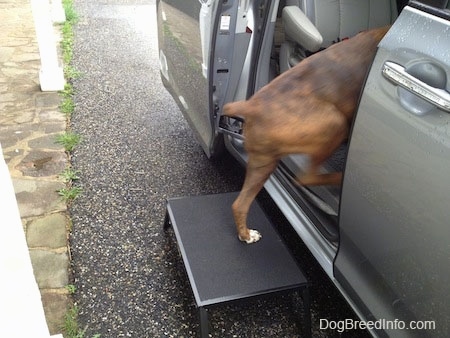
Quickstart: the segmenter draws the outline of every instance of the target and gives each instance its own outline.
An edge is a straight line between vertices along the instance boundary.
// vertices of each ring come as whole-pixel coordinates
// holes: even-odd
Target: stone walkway
[[[12,179],[36,279],[40,289],[48,326],[51,334],[59,334],[70,299],[66,286],[69,282],[69,253],[67,243],[67,213],[66,206],[56,191],[65,185],[58,176],[67,166],[67,157],[63,148],[55,143],[56,136],[66,130],[66,117],[59,111],[60,95],[55,92],[41,92],[38,77],[40,62],[33,19],[29,0],[1,0],[0,5],[0,80],[0,141]]]

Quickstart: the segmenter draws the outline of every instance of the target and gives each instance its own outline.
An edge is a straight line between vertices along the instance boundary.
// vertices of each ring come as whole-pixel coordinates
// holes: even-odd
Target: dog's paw
[[[239,236],[239,240],[247,243],[248,244],[254,243],[258,241],[262,238],[262,235],[256,230],[250,229],[249,232],[249,237],[248,239],[244,239]]]

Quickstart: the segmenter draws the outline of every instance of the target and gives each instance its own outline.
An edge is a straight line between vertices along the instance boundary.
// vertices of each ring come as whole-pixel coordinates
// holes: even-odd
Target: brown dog
[[[309,155],[311,165],[306,174],[296,180],[301,185],[333,185],[340,184],[343,173],[318,174],[319,167],[339,146],[348,136],[350,125],[368,69],[373,59],[378,44],[387,31],[389,26],[360,33],[351,39],[345,40],[309,57],[265,86],[247,101],[229,103],[224,106],[224,116],[244,118],[243,132],[248,160],[245,182],[239,195],[232,205],[232,209],[240,240],[249,243],[257,242],[261,237],[258,231],[249,229],[247,225],[247,215],[252,202],[282,157],[291,154],[300,153]]]

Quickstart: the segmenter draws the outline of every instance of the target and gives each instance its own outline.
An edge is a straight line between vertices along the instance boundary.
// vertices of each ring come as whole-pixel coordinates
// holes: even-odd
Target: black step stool
[[[233,301],[280,292],[299,292],[303,300],[303,329],[305,336],[309,336],[311,331],[310,304],[308,282],[286,247],[258,204],[253,203],[248,216],[249,224],[254,225],[256,229],[260,231],[263,237],[258,243],[250,244],[243,243],[238,240],[231,210],[231,205],[238,193],[221,194],[191,197],[170,198],[167,202],[167,208],[164,229],[172,225],[174,230],[179,249],[187,272],[198,310],[199,308],[201,337],[208,337],[208,323],[207,308],[221,303]]]

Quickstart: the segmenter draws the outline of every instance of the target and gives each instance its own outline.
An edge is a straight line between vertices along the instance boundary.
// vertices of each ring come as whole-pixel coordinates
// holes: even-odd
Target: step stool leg
[[[310,296],[308,287],[301,287],[296,289],[292,296],[292,304],[294,313],[299,317],[297,322],[301,333],[301,337],[311,337],[311,321]]]
[[[200,337],[203,338],[208,338],[209,336],[209,328],[207,309],[203,307],[199,307],[200,327]]]
[[[304,336],[307,337],[311,337],[311,306],[309,288],[305,286],[302,291],[301,297],[303,301],[303,328]]]
[[[168,210],[166,210],[165,218],[164,221],[163,230],[167,230],[171,224],[171,222]]]

